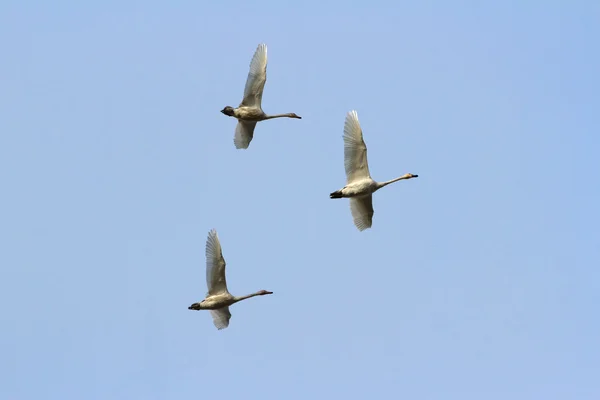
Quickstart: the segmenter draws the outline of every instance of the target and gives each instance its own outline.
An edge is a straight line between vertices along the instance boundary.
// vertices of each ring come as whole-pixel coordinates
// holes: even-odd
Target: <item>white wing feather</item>
[[[211,315],[213,319],[213,322],[216,328],[220,330],[228,327],[230,318],[231,318],[231,314],[228,307],[225,307],[214,310],[210,310]]]
[[[226,263],[222,254],[222,251],[220,243],[216,230],[213,229],[209,232],[206,243],[206,277],[208,289],[208,295],[213,295],[223,293],[228,293],[226,282],[225,271]]]
[[[344,162],[347,180],[347,183],[349,183],[370,177],[367,158],[367,149],[363,139],[362,132],[356,111],[353,110],[348,113],[344,125]]]
[[[372,218],[374,214],[372,203],[372,194],[367,196],[350,198],[351,213],[353,217],[354,223],[358,230],[361,231],[372,227]]]
[[[259,44],[250,64],[250,70],[247,79],[244,92],[244,96],[240,106],[256,107],[261,108],[262,96],[266,80],[267,56],[267,48],[266,44]]]
[[[238,124],[236,126],[234,138],[234,144],[237,149],[248,149],[249,145],[252,140],[255,127],[258,122],[250,121],[246,121],[238,120]]]

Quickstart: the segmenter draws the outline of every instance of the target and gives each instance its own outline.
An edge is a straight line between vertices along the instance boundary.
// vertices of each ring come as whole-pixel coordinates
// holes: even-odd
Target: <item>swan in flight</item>
[[[250,64],[250,68],[245,87],[243,99],[238,108],[234,108],[229,106],[224,107],[221,113],[237,119],[238,123],[235,130],[234,140],[234,144],[237,149],[247,149],[253,137],[255,127],[257,122],[269,119],[285,117],[301,119],[302,118],[294,113],[271,115],[264,114],[261,105],[263,91],[266,81],[267,53],[267,48],[266,44],[260,44],[257,48]]]
[[[273,292],[263,290],[244,296],[232,296],[228,291],[226,283],[225,271],[226,263],[223,257],[220,242],[216,230],[213,229],[209,232],[206,243],[206,276],[208,291],[205,299],[188,307],[191,310],[209,310],[212,316],[214,325],[220,330],[228,327],[231,314],[229,310],[229,306],[240,301],[251,297],[263,295],[272,294]]]
[[[419,176],[409,173],[397,178],[383,182],[376,182],[371,178],[368,167],[367,154],[367,149],[364,140],[356,111],[352,110],[347,114],[344,126],[344,162],[347,182],[345,187],[329,194],[331,199],[346,198],[350,198],[351,213],[353,217],[354,223],[358,230],[362,231],[372,226],[372,219],[374,212],[372,202],[372,193],[389,184],[401,180],[411,179]]]

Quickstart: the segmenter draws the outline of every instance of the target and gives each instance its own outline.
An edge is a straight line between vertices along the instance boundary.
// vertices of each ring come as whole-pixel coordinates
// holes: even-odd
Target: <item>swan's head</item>
[[[301,119],[303,118],[294,113],[290,113],[289,116],[289,117],[294,118]]]
[[[260,290],[260,291],[256,293],[259,295],[265,295],[272,294],[274,293],[266,290]]]
[[[228,116],[234,116],[234,108],[230,106],[227,106],[222,110],[220,112]]]
[[[415,174],[408,173],[403,176],[404,180],[405,179],[417,178],[418,176],[419,175]]]

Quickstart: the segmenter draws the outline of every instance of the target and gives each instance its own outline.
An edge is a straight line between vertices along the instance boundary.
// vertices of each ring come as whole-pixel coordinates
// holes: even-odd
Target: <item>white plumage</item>
[[[212,229],[209,233],[206,242],[206,279],[208,290],[205,299],[200,302],[192,304],[188,309],[195,310],[210,310],[214,325],[220,330],[228,327],[231,314],[229,310],[229,306],[242,300],[252,297],[261,295],[272,294],[272,292],[263,290],[244,296],[232,296],[229,292],[227,288],[225,269],[226,269],[226,263],[222,253],[222,248],[216,230]]]
[[[234,144],[237,149],[247,149],[252,140],[257,122],[265,120],[284,117],[300,119],[302,118],[294,113],[271,115],[266,115],[262,109],[262,97],[266,80],[267,58],[267,48],[266,44],[260,44],[257,48],[251,61],[243,96],[243,100],[237,108],[226,106],[221,112],[238,120],[234,136]]]
[[[330,198],[334,199],[339,198],[350,198],[350,206],[355,226],[360,232],[371,227],[374,213],[372,202],[372,193],[389,184],[400,180],[404,180],[418,177],[418,175],[410,174],[406,174],[398,178],[383,182],[376,182],[371,178],[368,165],[367,154],[367,148],[363,138],[362,130],[358,119],[357,112],[353,110],[348,113],[345,120],[344,129],[344,163],[346,175],[346,186],[337,191],[330,193]]]

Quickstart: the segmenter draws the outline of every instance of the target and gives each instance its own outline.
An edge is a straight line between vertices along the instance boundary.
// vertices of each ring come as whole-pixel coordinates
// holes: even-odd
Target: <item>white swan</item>
[[[352,110],[347,114],[344,127],[344,160],[347,183],[343,188],[329,194],[331,199],[344,198],[350,198],[350,205],[354,223],[358,230],[362,231],[372,226],[372,219],[374,212],[372,204],[372,193],[389,184],[400,180],[404,180],[418,177],[418,175],[408,173],[400,177],[384,182],[376,182],[371,178],[368,167],[367,154],[367,149],[363,139],[362,132],[356,111]]]
[[[272,294],[273,292],[263,290],[244,296],[232,296],[228,291],[226,282],[225,271],[226,263],[223,257],[220,242],[216,230],[213,229],[209,232],[206,243],[206,276],[208,291],[205,299],[188,307],[191,310],[210,310],[214,324],[219,330],[228,327],[231,314],[229,310],[229,306],[242,300],[252,297],[262,295]]]
[[[250,68],[245,87],[243,99],[238,108],[234,108],[230,106],[226,106],[220,113],[239,119],[235,130],[234,141],[236,149],[247,149],[253,137],[255,127],[257,122],[269,119],[285,117],[301,119],[302,118],[294,113],[290,113],[273,115],[268,115],[263,112],[261,105],[263,91],[266,81],[267,53],[267,48],[266,44],[260,44],[255,53],[250,64]]]

